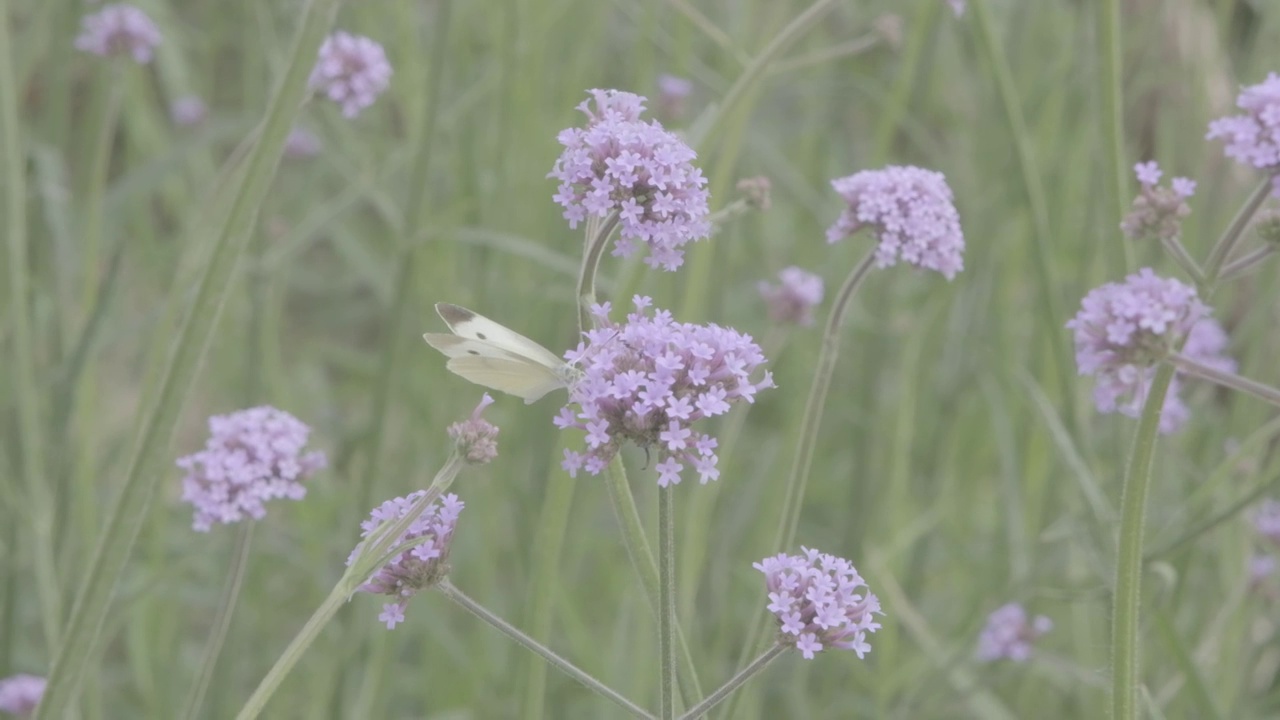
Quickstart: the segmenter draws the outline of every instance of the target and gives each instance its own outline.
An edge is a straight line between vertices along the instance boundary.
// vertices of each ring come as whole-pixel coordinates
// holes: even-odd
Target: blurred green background
[[[778,384],[712,430],[731,434],[715,485],[678,487],[679,612],[706,690],[733,674],[745,635],[766,600],[755,562],[770,552],[821,330],[771,328],[755,284],[791,264],[823,274],[830,294],[868,247],[864,236],[829,247],[822,234],[841,209],[828,179],[896,163],[942,170],[954,191],[968,245],[965,270],[953,282],[902,267],[872,273],[850,312],[797,540],[854,561],[887,613],[865,662],[848,653],[782,657],[749,687],[734,718],[846,718],[1103,717],[1107,701],[1109,600],[1121,466],[1135,422],[1094,412],[1088,380],[1078,380],[1065,324],[1088,289],[1146,265],[1177,274],[1157,245],[1126,246],[1116,227],[1136,188],[1128,166],[1147,158],[1199,182],[1183,242],[1202,258],[1256,182],[1202,139],[1209,119],[1232,112],[1236,91],[1280,69],[1280,7],[1261,0],[1121,1],[1124,156],[1110,152],[1099,2],[974,2],[958,20],[941,0],[841,2],[784,52],[698,148],[715,209],[733,202],[738,179],[764,174],[773,182],[773,207],[732,220],[672,275],[609,257],[602,266],[601,294],[645,293],[685,321],[727,324],[762,339]],[[391,89],[354,121],[317,99],[297,119],[324,141],[319,156],[282,161],[168,454],[176,458],[203,445],[207,415],[270,403],[310,423],[332,466],[312,482],[305,502],[276,504],[254,533],[252,562],[203,716],[231,717],[338,577],[372,505],[426,485],[450,450],[444,427],[470,413],[482,390],[450,374],[419,334],[444,329],[431,305],[442,300],[473,308],[558,350],[577,341],[573,286],[583,238],[562,220],[548,173],[588,88],[618,88],[654,97],[662,72],[693,81],[685,115],[661,119],[679,129],[715,102],[807,4],[795,1],[371,0],[344,4],[335,26],[382,42],[395,70]],[[51,638],[84,575],[205,251],[196,239],[218,225],[238,176],[218,173],[261,118],[296,31],[302,3],[240,0],[139,1],[165,35],[153,65],[112,65],[70,47],[86,5],[74,0],[4,0],[26,182],[30,348],[15,344],[13,313],[0,315],[6,370],[0,380],[0,674],[48,671]],[[1162,442],[1151,496],[1143,631],[1150,709],[1166,717],[1273,717],[1280,713],[1276,594],[1248,588],[1247,561],[1257,544],[1245,509],[1279,479],[1274,412],[1260,402],[1196,387],[1188,429]],[[486,415],[501,427],[500,457],[453,486],[467,503],[452,552],[454,584],[645,706],[657,695],[656,625],[625,554],[601,478],[564,476],[553,399],[530,406],[504,395]],[[618,711],[444,600],[427,592],[410,603],[407,623],[389,633],[376,620],[382,599],[359,595],[342,610],[270,703],[267,718],[603,718]],[[180,472],[170,462],[119,587],[80,704],[83,718],[176,717],[194,677],[232,555],[234,528],[196,534],[178,497]],[[1277,268],[1274,263],[1211,298],[1245,375],[1276,383]],[[1016,600],[1057,623],[1030,664],[974,664],[973,645],[989,611]],[[48,499],[33,497],[24,466],[12,350],[32,353]],[[636,450],[624,453],[643,518],[653,523],[656,473]],[[53,611],[35,590],[40,532],[52,543],[61,608]],[[174,127],[167,107],[185,94],[203,97],[211,114],[199,127]],[[572,511],[558,519],[547,499],[572,493]],[[103,133],[114,91],[119,94],[119,124]],[[430,171],[425,189],[411,178],[420,161]]]

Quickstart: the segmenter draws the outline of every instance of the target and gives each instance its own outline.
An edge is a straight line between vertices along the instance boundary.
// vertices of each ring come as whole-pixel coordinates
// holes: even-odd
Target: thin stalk
[[[1271,192],[1273,185],[1273,178],[1269,175],[1252,192],[1212,249],[1205,265],[1205,274],[1206,284],[1211,290],[1216,283],[1225,263],[1231,252],[1239,241],[1253,216]]]
[[[874,263],[875,251],[874,246],[853,269],[840,288],[828,314],[819,357],[804,410],[796,452],[785,486],[783,507],[773,545],[773,552],[785,552],[794,541],[828,390],[837,362],[840,345],[840,331],[851,300]],[[758,620],[750,625],[739,658],[739,665],[745,663],[761,642],[767,611],[761,609]]]
[[[1124,148],[1124,110],[1122,88],[1123,51],[1120,2],[1116,0],[1102,0],[1097,15],[1100,52],[1099,79],[1102,119],[1105,138],[1107,173],[1109,180],[1108,196],[1112,199],[1108,217],[1118,219],[1125,215],[1124,198],[1128,195],[1126,191],[1129,171]],[[1115,243],[1121,246],[1122,258],[1126,271],[1134,267],[1134,254],[1130,243]]]
[[[860,54],[874,48],[884,42],[882,33],[877,32],[868,32],[861,36],[839,44],[798,57],[775,63],[768,73],[774,75],[793,71]]]
[[[108,180],[107,176],[120,114],[125,78],[123,74],[128,68],[119,63],[110,63],[107,68],[111,77],[105,91],[107,95],[99,128],[90,156],[84,208],[81,214],[79,226],[83,271],[80,317],[89,317],[98,291],[99,264],[103,232],[103,203]]]
[[[1205,280],[1204,271],[1186,249],[1177,237],[1162,239],[1162,245],[1172,256],[1175,261],[1190,277],[1197,287],[1201,287]]]
[[[11,55],[16,49],[10,37],[11,14],[0,5],[0,178],[6,191],[3,208],[7,221],[4,225],[8,248],[9,294],[13,383],[18,405],[18,427],[21,467],[30,505],[26,514],[32,526],[36,591],[40,600],[42,629],[47,647],[57,647],[62,611],[54,549],[54,501],[45,467],[45,447],[40,416],[40,387],[36,371],[38,352],[30,323],[30,276],[26,214],[26,157],[20,132],[19,89]],[[15,525],[20,518],[15,511]]]
[[[240,524],[236,536],[231,565],[213,624],[206,645],[200,668],[184,704],[185,708],[181,717],[191,720],[198,718],[222,648],[225,641],[248,567],[253,534],[256,523],[251,520]]]
[[[1242,276],[1256,269],[1261,262],[1277,251],[1277,246],[1269,244],[1256,249],[1226,264],[1220,272],[1219,281],[1224,281]]]
[[[445,579],[435,588],[446,597],[527,649],[542,657],[549,663],[586,687],[614,703],[635,717],[652,719],[653,715],[592,676],[566,660],[487,609],[454,586],[449,580]]]
[[[1150,386],[1130,455],[1125,477],[1121,503],[1121,520],[1112,619],[1112,720],[1138,720],[1138,691],[1140,684],[1139,659],[1139,635],[1143,545],[1145,525],[1145,502],[1149,487],[1160,417],[1174,370],[1170,364],[1160,365]]]
[[[651,609],[657,615],[661,600],[659,570],[645,533],[620,457],[615,456],[606,471],[606,484],[614,511],[619,523],[623,543],[629,558],[640,580]],[[693,702],[703,695],[689,647],[677,617],[672,624],[680,652],[679,677],[682,694],[687,703]]]
[[[696,135],[690,136],[690,145],[697,149],[706,138],[716,136],[720,123],[765,73],[771,63],[820,20],[829,11],[837,6],[836,0],[818,0],[782,29],[758,55],[754,57],[726,93],[723,99],[713,111],[710,121],[698,125]]]
[[[1167,359],[1179,371],[1255,397],[1280,407],[1280,389],[1275,388],[1239,375],[1206,365],[1181,353],[1175,353]]]
[[[675,612],[674,501],[674,485],[659,488],[658,513],[660,594],[659,613],[660,697],[659,715],[664,720],[672,720],[675,716],[676,661],[673,638],[673,628]]]
[[[591,308],[597,302],[596,293],[596,277],[598,273],[599,265],[612,233],[619,223],[619,214],[614,210],[605,219],[593,218],[587,223],[584,255],[577,285],[577,294],[579,313],[579,332],[584,333],[592,327]]]
[[[97,541],[62,642],[56,652],[48,683],[36,716],[38,720],[68,717],[90,658],[97,657],[96,647],[113,593],[147,513],[155,488],[166,474],[160,470],[180,412],[235,279],[235,270],[249,240],[254,221],[275,171],[294,116],[303,101],[316,52],[332,24],[340,0],[310,0],[290,54],[285,75],[269,105],[260,142],[251,150],[246,174],[196,284],[196,294],[167,358],[151,406],[141,420],[124,480]],[[175,288],[174,302],[184,300],[189,288]]]
[[[785,645],[775,644],[736,674],[728,681],[709,696],[680,716],[680,720],[693,720],[704,715],[715,706],[732,695],[732,693],[761,671],[771,662],[789,648]]]

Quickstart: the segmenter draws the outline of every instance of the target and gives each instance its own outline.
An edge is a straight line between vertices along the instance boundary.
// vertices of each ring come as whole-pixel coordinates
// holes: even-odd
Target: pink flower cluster
[[[660,486],[679,483],[686,465],[692,465],[703,483],[718,478],[716,440],[691,428],[696,421],[726,413],[736,401],[753,402],[756,391],[773,386],[772,376],[767,371],[758,382],[750,378],[766,359],[752,337],[721,326],[675,323],[669,311],[655,310],[649,315],[650,298],[636,296],[635,309],[621,326],[609,320],[609,304],[593,307],[598,327],[586,333],[586,343],[565,354],[568,362],[580,365],[583,373],[570,389],[569,403],[562,408],[555,421],[560,429],[577,428],[587,432],[585,453],[566,449],[563,467],[574,477],[580,469],[598,475],[627,440],[645,449],[657,449]]]
[[[460,453],[469,464],[485,464],[497,457],[497,436],[500,429],[480,417],[485,408],[494,403],[493,398],[486,392],[472,414],[467,420],[451,424],[447,429],[448,436],[455,441]]]
[[[861,660],[871,649],[866,637],[881,627],[873,616],[881,613],[879,600],[869,589],[855,567],[847,560],[807,548],[802,548],[803,554],[794,556],[783,553],[754,563],[753,567],[765,574],[769,601],[768,610],[774,614],[780,626],[780,641],[793,645],[802,652],[804,658],[813,659],[815,654],[829,648],[853,650]]]
[[[813,313],[815,307],[821,303],[824,293],[824,283],[820,276],[793,266],[779,272],[779,285],[774,285],[765,281],[758,283],[758,291],[767,304],[770,317],[774,322],[807,326],[812,325],[814,320]]]
[[[310,77],[310,86],[321,91],[331,100],[340,105],[344,116],[352,118],[371,105],[381,93],[389,87],[392,74],[392,69],[382,46],[372,39],[338,31],[326,39],[319,49],[317,62]]]
[[[979,661],[989,662],[1001,659],[1008,659],[1018,662],[1024,662],[1031,658],[1034,641],[1052,629],[1053,624],[1050,619],[1044,616],[1029,618],[1024,608],[1016,603],[1009,603],[992,612],[988,618],[986,626],[979,637],[976,657]]]
[[[452,539],[464,503],[454,494],[447,494],[424,509],[390,547],[392,549],[412,545],[393,557],[357,589],[362,592],[387,595],[397,598],[397,602],[386,604],[379,618],[390,630],[405,619],[404,611],[410,598],[420,590],[432,587],[447,575],[449,568],[447,562]],[[387,501],[372,511],[369,519],[362,522],[362,537],[368,538],[386,524],[404,518],[427,493],[424,489]],[[354,563],[363,550],[363,543],[354,549],[347,561],[348,567]]]
[[[1271,72],[1263,82],[1243,89],[1237,99],[1237,106],[1245,113],[1216,119],[1210,123],[1206,139],[1220,139],[1225,141],[1224,154],[1240,163],[1271,174],[1276,177],[1274,195],[1280,196],[1280,118],[1280,75]]]
[[[124,4],[109,4],[97,12],[83,17],[81,23],[81,31],[73,43],[77,49],[104,57],[127,55],[140,64],[149,63],[153,57],[154,50],[161,42],[161,32],[147,14],[135,6]]]
[[[46,678],[27,674],[18,674],[0,680],[0,711],[20,717],[27,717],[33,714],[41,699],[46,687]]]
[[[302,481],[327,464],[323,452],[303,452],[311,429],[289,413],[267,406],[263,406],[208,418],[210,436],[203,450],[179,459],[176,465],[188,473],[183,479],[182,501],[191,503],[195,510],[193,529],[202,532],[208,531],[214,522],[230,524],[249,518],[260,519],[265,516],[265,502],[278,498],[300,500],[307,493]]]
[[[942,173],[914,167],[889,166],[881,170],[865,171],[831,181],[833,187],[848,206],[827,232],[827,241],[833,243],[869,227],[878,241],[875,257],[877,267],[884,268],[903,262],[925,269],[936,270],[950,281],[963,267],[964,240],[951,191]]]
[[[642,242],[650,249],[645,263],[671,271],[683,264],[683,245],[710,235],[707,183],[700,169],[692,164],[697,155],[676,135],[664,129],[657,121],[640,121],[645,99],[639,95],[613,90],[591,90],[595,107],[587,100],[577,107],[589,118],[586,128],[566,128],[557,136],[564,149],[548,176],[560,182],[554,201],[565,208],[564,216],[573,228],[590,217],[604,218],[617,212],[620,230],[613,254],[630,257]]]
[[[1181,231],[1181,222],[1191,211],[1186,202],[1194,193],[1196,185],[1195,181],[1182,177],[1175,177],[1168,188],[1158,185],[1162,172],[1155,160],[1135,165],[1134,170],[1142,188],[1120,226],[1126,237],[1136,240],[1151,238],[1170,240],[1178,238]]]

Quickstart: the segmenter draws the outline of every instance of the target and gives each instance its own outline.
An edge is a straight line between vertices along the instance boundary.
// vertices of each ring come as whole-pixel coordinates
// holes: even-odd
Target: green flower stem
[[[213,677],[216,665],[230,626],[230,621],[236,607],[248,566],[253,534],[256,523],[252,521],[241,522],[237,531],[231,564],[215,618],[207,640],[200,668],[187,697],[181,717],[194,720],[199,718],[205,696]]]
[[[842,43],[806,54],[802,56],[775,63],[769,70],[769,75],[776,75],[803,69],[858,55],[870,50],[886,42],[883,34],[877,31],[871,31]]]
[[[109,76],[100,124],[90,155],[84,205],[78,224],[81,246],[83,270],[80,317],[90,318],[98,290],[99,268],[103,230],[103,204],[108,180],[107,175],[118,125],[126,78],[123,74],[129,69],[122,63],[131,61],[110,62],[105,69]]]
[[[418,499],[406,514],[391,523],[385,523],[362,542],[355,560],[346,570],[325,600],[295,637],[252,694],[237,716],[237,720],[249,720],[258,716],[277,689],[338,610],[370,575],[383,566],[393,557],[417,544],[425,542],[427,537],[392,547],[415,520],[449,488],[465,463],[455,449],[435,477],[423,497]]]
[[[446,578],[434,588],[449,599],[524,647],[545,659],[549,663],[591,690],[614,703],[635,717],[652,719],[653,715],[629,700],[589,674],[574,665],[496,615],[462,592]]]
[[[34,570],[44,638],[49,647],[56,647],[62,615],[61,595],[54,552],[54,499],[45,466],[45,448],[40,407],[40,383],[37,378],[36,359],[38,352],[30,323],[29,295],[31,291],[26,218],[26,154],[21,136],[19,102],[20,92],[11,54],[17,52],[10,36],[11,15],[0,6],[0,185],[5,189],[3,211],[8,252],[9,320],[12,353],[11,368],[14,392],[17,396],[17,419],[22,475],[25,480],[28,505],[25,514],[30,521],[35,557]],[[11,508],[13,525],[18,525],[22,515]]]
[[[583,333],[592,326],[591,308],[596,302],[596,278],[601,260],[610,237],[619,222],[619,214],[614,210],[605,218],[592,217],[587,221],[584,258],[580,271],[577,287],[577,293],[579,312],[579,332]]]
[[[1160,416],[1174,371],[1173,365],[1163,364],[1158,368],[1148,392],[1127,466],[1121,502],[1121,520],[1112,619],[1112,720],[1138,720],[1139,668],[1139,611],[1141,590],[1145,503],[1150,481]]]
[[[97,541],[63,639],[56,652],[46,691],[37,710],[37,720],[60,719],[69,716],[90,658],[97,657],[96,645],[116,586],[146,515],[153,492],[166,473],[161,469],[184,402],[228,296],[233,288],[237,264],[248,242],[257,212],[275,173],[289,129],[307,91],[307,80],[319,47],[332,24],[340,0],[311,0],[304,12],[301,26],[290,53],[286,72],[267,109],[262,136],[249,155],[245,175],[228,214],[215,238],[195,286],[195,295],[162,368],[152,404],[141,419],[124,480]],[[190,287],[177,287],[172,302],[183,302]]]
[[[680,720],[693,720],[704,715],[715,706],[728,697],[751,678],[760,672],[772,661],[788,649],[784,644],[775,644],[745,667],[711,695],[680,716]]]
[[[697,150],[703,139],[715,136],[720,124],[764,74],[770,64],[812,27],[818,23],[826,13],[838,6],[836,0],[818,0],[796,17],[773,38],[763,51],[753,58],[727,92],[720,104],[712,111],[713,115],[708,122],[699,123],[695,133],[691,134],[689,144]]]
[[[636,571],[652,610],[657,614],[661,603],[659,571],[644,531],[621,459],[615,455],[607,470],[606,477],[610,500],[618,520],[623,543],[633,567]],[[690,650],[677,617],[672,619],[673,630],[679,647],[681,661],[678,668],[681,691],[687,705],[703,695]]]
[[[1162,240],[1162,244],[1181,268],[1188,274],[1197,287],[1203,286],[1205,278],[1204,271],[1181,243],[1179,239],[1175,237]]]
[[[660,717],[664,720],[672,720],[675,716],[676,661],[672,631],[675,614],[674,499],[674,485],[659,488],[658,508],[660,599],[658,616],[659,620],[659,648],[661,675],[660,680]]]
[[[874,246],[853,269],[840,288],[830,310],[825,328],[819,357],[804,410],[796,454],[785,486],[783,507],[773,546],[773,552],[786,552],[794,541],[829,386],[835,369],[840,347],[840,331],[852,297],[874,264],[875,252]],[[739,665],[743,665],[761,643],[767,611],[762,608],[757,621],[747,630],[746,639],[739,657]]]
[[[1100,108],[1105,136],[1106,159],[1110,180],[1107,195],[1111,198],[1110,217],[1120,218],[1125,215],[1124,198],[1128,197],[1129,167],[1124,148],[1124,109],[1122,89],[1122,69],[1123,53],[1120,0],[1102,0],[1097,11],[1097,35],[1101,58],[1099,65],[1099,94],[1102,100]],[[1120,242],[1125,269],[1134,268],[1134,250],[1129,243]]]
[[[1227,259],[1241,238],[1251,219],[1272,190],[1272,177],[1268,176],[1256,187],[1237,213],[1211,251],[1205,265],[1205,283],[1211,293]]]
[[[1256,269],[1261,262],[1277,251],[1277,247],[1273,245],[1265,245],[1250,252],[1226,264],[1222,269],[1219,276],[1219,281],[1224,281],[1242,276]]]
[[[1233,373],[1210,367],[1179,352],[1169,356],[1168,361],[1182,373],[1200,378],[1255,397],[1280,407],[1280,390]]]

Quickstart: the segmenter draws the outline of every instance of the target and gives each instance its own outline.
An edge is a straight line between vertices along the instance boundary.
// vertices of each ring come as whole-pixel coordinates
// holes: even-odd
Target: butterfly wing
[[[435,307],[438,313],[454,334],[461,338],[478,341],[508,352],[516,356],[526,358],[546,367],[558,370],[565,365],[564,360],[534,341],[502,325],[463,307],[447,303],[437,303]],[[432,343],[434,347],[444,352],[449,353]]]
[[[451,357],[446,366],[450,371],[476,384],[523,398],[527,405],[534,402],[553,390],[565,386],[565,382],[554,370],[521,358],[500,357],[485,355],[465,354]]]

